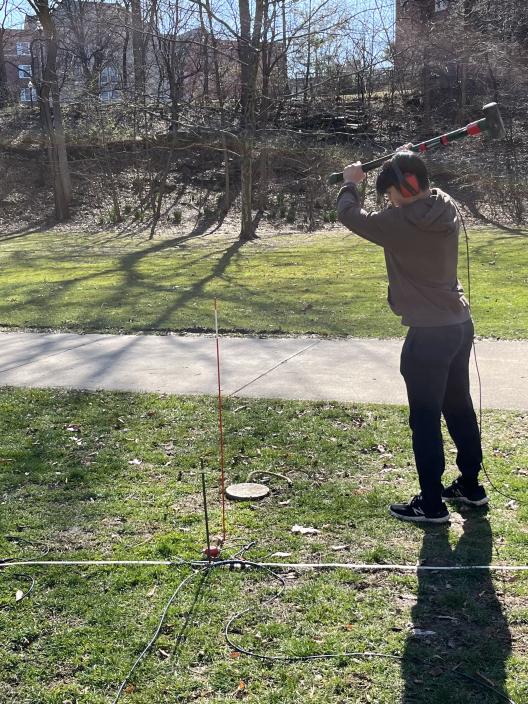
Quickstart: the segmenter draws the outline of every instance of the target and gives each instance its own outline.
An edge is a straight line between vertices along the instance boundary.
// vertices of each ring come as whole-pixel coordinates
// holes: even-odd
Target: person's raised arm
[[[340,222],[353,232],[367,240],[391,250],[391,239],[395,223],[400,220],[400,214],[396,208],[391,208],[381,211],[368,212],[361,208],[359,192],[357,186],[366,176],[361,167],[361,163],[357,162],[346,167],[343,172],[344,184],[339,193],[337,201],[337,215]]]

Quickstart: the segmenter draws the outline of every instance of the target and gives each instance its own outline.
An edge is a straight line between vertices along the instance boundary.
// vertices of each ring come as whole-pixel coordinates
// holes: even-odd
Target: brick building
[[[424,31],[424,24],[432,20],[441,21],[446,18],[449,8],[450,0],[395,0],[395,49],[398,54],[409,50],[412,46],[416,45],[420,37]]]
[[[57,69],[61,100],[64,105],[89,98],[108,103],[134,97],[133,21],[131,13],[118,3],[98,0],[63,0],[53,13],[58,39]],[[146,101],[172,103],[218,99],[217,76],[220,75],[223,98],[236,100],[240,94],[240,68],[237,43],[231,39],[213,38],[199,26],[198,19],[190,17],[186,28],[174,29],[168,34],[159,34],[151,27],[143,27],[140,36]],[[35,88],[40,84],[45,57],[45,43],[36,17],[26,16],[23,29],[5,29],[3,40],[8,89],[11,101],[34,105],[38,97]],[[278,64],[269,80],[270,96],[276,91],[277,78],[280,68]]]
[[[110,102],[123,99],[126,92],[133,88],[132,19],[129,11],[117,3],[86,0],[64,0],[54,11],[53,15],[58,37],[57,71],[62,103],[71,103],[89,95],[99,98],[101,102]],[[3,43],[8,93],[11,101],[29,104],[37,99],[35,87],[40,82],[45,56],[45,43],[42,36],[42,30],[35,16],[26,15],[23,29],[5,29],[3,36]],[[159,80],[159,72],[151,50],[151,43],[145,40],[145,82],[148,89],[157,87]]]
[[[395,55],[395,68],[406,76],[409,87],[419,91],[423,98],[425,105],[437,108],[442,107],[463,112],[470,101],[472,95],[484,93],[489,90],[490,78],[490,67],[484,60],[486,43],[474,18],[465,17],[465,3],[458,0],[396,0]]]
[[[468,2],[464,0],[395,0],[395,16],[396,20],[394,48],[396,69],[412,77],[410,83],[422,91],[429,90],[436,94],[435,103],[454,101],[462,110],[471,100],[473,95],[495,94],[498,84],[509,89],[513,85],[523,85],[526,74],[527,57],[528,16],[525,3],[517,0],[478,2]]]
[[[36,92],[33,86],[33,82],[35,63],[31,55],[35,48],[33,43],[35,39],[34,33],[26,29],[19,30],[13,29],[5,29],[3,38],[4,46],[4,55],[8,98],[12,101],[16,101],[29,104],[36,99]]]

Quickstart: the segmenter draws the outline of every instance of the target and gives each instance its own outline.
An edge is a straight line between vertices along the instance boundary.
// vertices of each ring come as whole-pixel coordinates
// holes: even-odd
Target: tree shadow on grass
[[[157,318],[150,323],[148,330],[161,330],[166,328],[169,324],[172,316],[175,311],[183,307],[192,300],[201,297],[207,284],[218,278],[222,278],[233,258],[238,257],[239,250],[246,244],[241,240],[236,240],[223,251],[220,257],[214,264],[206,275],[197,280],[186,290],[175,293],[173,302],[159,313]],[[196,235],[194,232],[184,237],[161,241],[157,244],[147,249],[130,253],[122,257],[117,270],[124,274],[124,280],[113,299],[108,300],[108,306],[118,305],[123,296],[130,298],[132,292],[137,284],[137,268],[140,262],[146,257],[182,243]],[[154,289],[157,286],[153,283],[144,287]],[[208,252],[203,258],[209,258],[215,254]],[[143,288],[139,295],[146,295]]]
[[[473,701],[482,704],[495,704],[499,701],[510,701],[506,691],[506,673],[505,664],[511,652],[512,640],[507,621],[497,594],[490,570],[485,569],[472,572],[419,572],[417,602],[412,610],[413,634],[408,638],[403,656],[402,673],[405,685],[401,704],[468,704]],[[447,527],[425,528],[420,563],[428,565],[489,565],[492,559],[493,545],[492,531],[484,510],[468,510],[464,515],[463,533],[455,547],[451,547]],[[424,635],[423,631],[430,631],[431,635]]]
[[[233,238],[229,241],[219,240],[198,255],[182,261],[174,255],[174,267],[170,263],[172,252],[186,250],[189,240],[206,242],[212,231],[206,228],[220,216],[216,213],[214,217],[206,216],[197,223],[195,228],[170,239],[162,239],[137,249],[105,254],[109,261],[97,260],[97,269],[87,265],[61,267],[64,260],[68,265],[72,257],[71,251],[53,255],[61,264],[43,262],[47,267],[56,269],[44,284],[26,279],[5,284],[11,295],[0,304],[0,314],[8,326],[13,326],[11,310],[14,302],[18,303],[20,312],[13,317],[26,328],[43,326],[62,330],[147,332],[172,330],[194,332],[211,331],[213,326],[203,318],[203,300],[212,298],[217,284],[223,303],[236,306],[242,300],[255,311],[247,321],[245,316],[225,328],[236,332],[271,333],[278,334],[291,332],[290,315],[293,320],[293,331],[308,334],[317,333],[321,327],[319,307],[329,308],[324,323],[324,333],[339,336],[360,333],[372,323],[379,327],[377,308],[369,314],[364,291],[358,290],[348,295],[348,301],[366,309],[361,318],[361,327],[356,330],[344,325],[338,312],[342,301],[338,295],[334,305],[327,281],[307,283],[309,306],[303,299],[304,293],[298,288],[298,298],[292,299],[291,281],[299,282],[286,276],[275,277],[276,285],[270,286],[264,279],[261,284],[245,276],[238,266],[244,242]],[[365,274],[362,281],[371,283],[384,278],[381,267],[378,274]],[[16,265],[16,254],[11,254],[5,261],[6,268]],[[270,270],[282,264],[280,257],[276,265],[268,254]],[[26,267],[39,266],[40,261],[22,262]],[[292,260],[300,256],[297,251],[290,254]],[[255,227],[263,213],[255,215]],[[192,311],[195,304],[198,310],[195,318]],[[158,255],[162,264],[155,269]],[[183,270],[190,263],[189,275]],[[315,296],[318,302],[312,303],[310,296]],[[249,258],[243,265],[251,267]],[[104,237],[97,247],[105,245]]]
[[[138,292],[138,265],[145,257],[178,246],[194,235],[190,235],[161,241],[145,250],[128,253],[121,257],[117,266],[71,279],[65,279],[60,282],[60,291],[54,290],[50,295],[50,304],[57,305],[57,299],[66,300],[72,287],[114,273],[123,274],[123,280],[114,293],[106,302],[107,307],[120,306],[123,300],[129,300],[137,296],[139,302],[141,297],[148,295],[148,291],[157,289],[155,282],[144,283]],[[175,311],[186,306],[189,302],[204,295],[204,288],[213,280],[224,277],[232,258],[237,255],[244,242],[237,240],[223,251],[219,259],[214,262],[206,274],[194,282],[189,289],[176,292],[169,305],[163,307],[157,316],[148,326],[149,330],[166,330]],[[60,339],[54,338],[50,340],[42,339],[33,340],[24,354],[23,361],[14,366],[27,365],[44,355],[48,357],[65,351],[64,346]],[[140,338],[132,336],[128,341],[112,359],[112,364],[118,364],[123,355],[130,355]],[[25,302],[25,306],[46,305],[46,299],[38,294]],[[216,251],[205,254],[203,258],[216,257]],[[83,327],[86,332],[91,327],[85,323]],[[9,371],[13,366],[9,366],[2,371]],[[78,346],[78,342],[72,342],[74,347]],[[91,340],[81,344],[90,344]],[[86,321],[90,320],[89,312]]]
[[[23,238],[38,233],[46,232],[50,227],[49,219],[41,219],[43,220],[38,220],[32,223],[28,223],[18,228],[5,233],[0,233],[0,243]]]
[[[148,523],[165,526],[162,507],[159,513],[141,504],[151,496],[150,483],[144,479],[153,472],[157,482],[172,483],[172,475],[153,468],[164,463],[163,443],[172,436],[176,448],[186,448],[188,434],[193,432],[193,421],[181,420],[175,429],[164,420],[172,404],[146,415],[152,407],[150,397],[113,393],[98,393],[75,391],[7,390],[0,393],[0,421],[3,431],[0,441],[0,457],[10,459],[0,464],[0,493],[4,498],[4,511],[0,512],[0,558],[41,551],[24,547],[24,540],[30,538],[36,545],[47,544],[56,552],[77,549],[98,551],[119,550]],[[141,447],[145,460],[136,467],[130,460],[140,449],[128,440],[128,431],[121,417],[125,412],[133,434],[148,425],[150,431],[143,436]],[[107,525],[105,520],[135,514],[134,524],[121,531]],[[5,535],[15,535],[21,544],[5,545]],[[180,469],[192,461],[187,454],[179,463]],[[158,505],[163,507],[165,499],[160,495]]]
[[[477,192],[466,184],[463,188],[457,187],[456,183],[450,183],[448,187],[449,194],[458,201],[459,204],[467,209],[475,220],[482,224],[488,225],[509,233],[522,236],[527,236],[526,231],[521,227],[512,226],[499,221],[483,213],[479,206],[479,198]]]
[[[527,235],[526,231],[520,226],[513,226],[505,224],[495,219],[484,214],[479,207],[476,200],[468,198],[464,204],[474,218],[482,223],[496,228],[503,231],[516,235],[526,237]]]
[[[191,300],[199,297],[203,295],[206,285],[215,279],[223,277],[232,259],[237,257],[240,249],[244,246],[245,242],[236,239],[223,253],[208,274],[197,281],[190,287],[188,291],[182,292],[176,299],[156,320],[154,324],[155,328],[162,328],[169,324],[172,314],[179,308],[184,306]]]

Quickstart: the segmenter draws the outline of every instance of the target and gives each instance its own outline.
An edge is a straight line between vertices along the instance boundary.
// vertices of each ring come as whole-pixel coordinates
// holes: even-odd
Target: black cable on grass
[[[18,597],[15,602],[15,605],[5,605],[1,610],[7,610],[16,606],[23,600],[29,596],[33,592],[35,585],[36,581],[34,577],[28,574],[21,573],[19,574],[10,575],[14,579],[24,579],[29,580],[30,584],[29,588]]]
[[[301,656],[269,655],[255,652],[242,647],[232,640],[230,629],[234,622],[249,612],[273,602],[283,594],[286,584],[282,576],[261,563],[239,559],[229,559],[205,563],[199,563],[195,561],[185,561],[173,562],[174,566],[188,566],[196,570],[181,581],[168,600],[163,610],[157,627],[152,637],[135,661],[120,686],[112,704],[117,704],[126,686],[134,672],[153,646],[158,638],[169,609],[182,589],[197,575],[203,574],[205,580],[212,569],[223,567],[243,569],[250,568],[263,570],[280,582],[280,589],[256,607],[251,606],[230,617],[224,629],[224,635],[226,642],[233,650],[250,657],[266,661],[277,662],[293,662],[312,661],[325,659],[362,658],[381,658],[401,661],[405,660],[404,656],[372,651],[361,651],[334,653],[327,653]],[[455,667],[451,672],[493,692],[509,704],[517,704],[513,700],[488,683],[481,675],[479,679],[459,670]],[[31,593],[36,582],[31,575],[20,574],[15,576],[31,579],[30,588],[19,598],[19,602]],[[413,656],[413,661],[423,667],[427,667],[427,663]],[[237,554],[244,552],[255,544],[251,542],[244,546]]]
[[[226,643],[232,650],[253,658],[270,662],[306,662],[327,659],[360,658],[380,658],[394,660],[402,662],[406,659],[404,656],[372,651],[365,651],[334,653],[327,653],[301,656],[269,655],[255,652],[238,645],[232,638],[230,632],[233,623],[249,612],[267,605],[278,599],[284,592],[286,585],[284,578],[269,568],[257,562],[247,561],[243,559],[228,559],[208,562],[181,581],[165,605],[158,625],[152,637],[132,666],[127,675],[121,684],[112,704],[117,704],[134,671],[152,648],[158,637],[169,609],[182,589],[198,574],[203,574],[206,578],[212,569],[224,567],[245,569],[250,568],[262,570],[280,582],[280,587],[273,595],[262,601],[258,607],[251,606],[237,613],[228,620],[224,629],[224,635]],[[470,681],[493,692],[509,704],[517,703],[489,684],[483,679],[478,679],[455,668],[450,672]],[[422,667],[427,667],[427,663],[413,656],[413,661]],[[194,568],[197,563],[184,563]]]
[[[242,548],[232,555],[229,556],[229,560],[236,561],[243,559],[242,556],[253,547],[256,545],[256,541],[250,541],[249,543],[245,544]]]
[[[496,694],[509,704],[516,704],[513,700],[490,684],[480,675],[477,677],[472,676],[464,672],[457,669],[453,669],[452,671],[459,676],[472,682],[479,686],[489,690]]]
[[[469,238],[464,218],[456,201],[453,201],[462,225],[465,237],[466,254],[468,291],[468,299],[469,309],[471,313],[471,286],[470,265]],[[475,341],[473,338],[472,348],[478,381],[479,395],[479,437],[482,447],[482,423],[483,417],[482,394],[482,383],[476,351]],[[510,496],[497,487],[492,480],[483,459],[481,462],[482,469],[487,480],[492,489],[497,493],[510,501],[523,505],[528,505],[528,502],[518,498]]]
[[[170,607],[182,589],[195,577],[199,574],[209,572],[209,565],[207,564],[202,568],[192,573],[182,580],[170,597],[163,610],[157,627],[152,637],[148,643],[137,658],[122,682],[121,683],[112,704],[117,704],[124,690],[132,675],[142,661],[154,645],[160,633],[167,614]]]
[[[240,560],[229,559],[205,563],[203,567],[200,567],[181,581],[166,603],[156,629],[150,640],[136,659],[134,663],[124,679],[121,683],[112,704],[117,704],[124,690],[132,675],[142,661],[154,645],[159,635],[169,609],[182,589],[198,574],[204,574],[206,577],[212,569],[216,567],[229,566],[235,566],[250,564]],[[240,554],[255,543],[249,543],[239,550]],[[271,572],[268,568],[261,567],[261,569]],[[277,575],[277,576],[284,585],[284,580]],[[251,563],[254,567],[259,563]],[[194,566],[190,563],[181,563]]]
[[[229,619],[224,628],[224,636],[227,643],[232,649],[242,654],[255,658],[267,661],[278,662],[284,662],[307,661],[325,659],[334,659],[354,657],[375,657],[399,660],[403,660],[402,656],[367,651],[318,654],[299,656],[276,655],[275,656],[257,653],[246,649],[234,642],[230,635],[230,630],[233,623],[248,613],[255,610],[255,607],[251,606],[237,613]],[[270,604],[281,596],[285,589],[285,579],[277,573],[268,568],[263,567],[259,565],[260,568],[266,570],[275,578],[279,580],[281,584],[281,588],[270,597],[262,602],[259,607],[263,607]],[[253,563],[255,566],[259,563]]]
[[[38,560],[48,555],[50,551],[50,548],[39,542],[26,539],[19,536],[9,535],[4,536],[5,540],[12,542],[21,542],[31,546],[36,545],[44,545],[44,550],[36,556],[28,559],[32,560]],[[15,578],[19,578],[29,580],[30,584],[29,588],[16,600],[15,605],[17,605],[23,600],[30,596],[34,590],[36,582],[35,578],[31,575],[23,573],[12,575]],[[20,558],[17,557],[13,558],[0,558],[0,566],[6,564],[17,561]],[[11,607],[7,606],[3,610]]]
[[[39,545],[40,546],[44,546],[44,550],[36,556],[32,558],[28,558],[29,561],[34,560],[39,560],[49,554],[50,548],[46,545],[38,541],[30,540],[23,538],[19,536],[11,535],[7,535],[3,537],[10,542],[21,542],[31,546]],[[20,557],[16,557],[12,558],[0,558],[0,565],[6,564],[20,560]]]
[[[266,605],[279,598],[284,591],[286,585],[283,577],[269,568],[262,565],[260,563],[237,559],[228,559],[207,563],[181,581],[168,600],[163,610],[157,627],[153,635],[136,660],[120,685],[112,704],[117,704],[133,673],[154,645],[159,635],[169,609],[182,589],[198,574],[208,574],[213,568],[228,567],[251,568],[263,570],[281,583],[280,589],[261,605]],[[280,661],[280,660],[305,661],[320,659],[356,657],[377,657],[402,660],[401,656],[373,652],[341,653],[294,657],[261,655],[245,649],[233,642],[230,637],[229,630],[233,622],[249,611],[254,610],[254,607],[250,607],[229,619],[224,630],[224,635],[227,643],[233,650],[258,659]],[[253,544],[250,543],[241,550],[247,549]]]
[[[228,621],[224,629],[224,635],[226,642],[233,650],[250,657],[269,662],[298,662],[328,659],[353,658],[379,658],[395,660],[401,662],[409,658],[400,655],[390,654],[373,651],[366,651],[316,654],[300,656],[270,655],[259,653],[242,647],[232,640],[230,633],[230,628],[234,622],[249,612],[254,611],[256,607],[249,607],[233,615]],[[509,704],[517,703],[499,690],[488,683],[481,677],[477,678],[455,668],[444,674],[454,674],[459,676],[491,691]],[[261,602],[258,608],[268,605],[280,597],[285,589],[285,580],[278,574],[258,563],[244,562],[244,566],[255,567],[263,569],[280,581],[281,587],[275,594]],[[423,667],[427,667],[427,663],[419,658],[411,657],[414,663]],[[224,564],[232,561],[225,560]],[[222,567],[221,563],[215,564]],[[211,566],[215,566],[214,562]]]

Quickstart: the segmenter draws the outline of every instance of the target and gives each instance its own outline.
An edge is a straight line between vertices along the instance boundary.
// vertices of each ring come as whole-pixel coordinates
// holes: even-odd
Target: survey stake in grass
[[[339,704],[359,682],[359,698],[390,704],[406,689],[419,699],[425,669],[411,658],[425,656],[407,624],[438,633],[428,641],[427,670],[435,672],[428,694],[430,704],[444,704],[455,690],[461,701],[487,697],[483,686],[452,675],[453,667],[473,675],[477,670],[521,704],[526,700],[527,664],[524,651],[522,607],[528,585],[526,572],[507,570],[525,564],[523,533],[528,515],[522,504],[514,511],[498,500],[487,518],[463,506],[453,526],[416,531],[383,515],[395,485],[410,493],[412,449],[404,429],[404,413],[401,407],[260,399],[226,400],[226,464],[235,479],[248,477],[248,470],[293,469],[286,507],[273,500],[254,504],[228,504],[228,547],[257,540],[250,557],[257,562],[286,563],[269,569],[289,575],[286,593],[270,612],[260,610],[234,623],[233,642],[263,655],[295,655],[368,650],[403,656],[403,660],[337,660],[338,667],[283,662],[274,666],[244,656],[234,659],[220,636],[230,615],[270,595],[271,583],[263,570],[211,572],[206,589],[198,592],[199,574],[169,610],[156,647],[133,676],[131,691],[123,699],[153,702],[228,699],[242,677],[247,684],[247,698],[265,704],[308,696],[314,683],[320,703]],[[200,502],[200,457],[211,458],[217,445],[215,398],[28,389],[4,389],[0,391],[1,456],[17,460],[0,470],[0,494],[3,504],[0,554],[38,558],[44,545],[53,546],[52,565],[6,567],[0,571],[0,601],[14,608],[0,612],[0,680],[11,701],[36,701],[48,704],[70,698],[92,704],[107,703],[153,634],[164,607],[185,572],[177,557],[194,561],[204,543],[204,523]],[[491,466],[501,486],[507,482],[521,497],[526,491],[524,475],[509,469],[528,467],[527,420],[525,413],[489,412],[484,413],[485,444],[494,450]],[[205,467],[211,483],[208,495],[212,534],[220,524],[217,462]],[[36,578],[36,597],[14,603],[15,592],[27,585],[11,576],[23,570]],[[303,536],[289,532],[294,524],[319,529],[320,534]],[[36,546],[6,542],[5,534],[36,539]],[[82,445],[69,441],[71,423],[82,428]],[[297,563],[332,562],[336,568],[301,566]],[[187,613],[193,627],[177,638]],[[266,557],[271,551],[291,552],[290,557]],[[347,550],[335,554],[331,545],[348,545]],[[490,531],[501,540],[493,552]],[[57,673],[69,673],[68,681],[57,681]],[[503,701],[489,691],[489,704]],[[358,568],[339,568],[339,559]],[[385,565],[402,565],[402,570],[384,569]],[[104,561],[115,557],[115,567]],[[138,457],[142,465],[128,463]]]
[[[235,501],[244,501],[259,500],[265,498],[269,493],[269,488],[264,485],[252,482],[248,482],[229,485],[226,489],[225,484],[224,434],[223,430],[221,378],[220,369],[220,355],[218,325],[218,311],[217,300],[215,297],[214,304],[216,349],[218,396],[219,447],[220,465],[220,484],[222,511],[222,519],[223,541],[226,537],[225,497]]]

